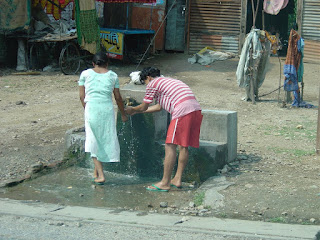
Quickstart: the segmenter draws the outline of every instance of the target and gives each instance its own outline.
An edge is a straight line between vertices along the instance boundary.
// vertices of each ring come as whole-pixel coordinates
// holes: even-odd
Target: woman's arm
[[[116,102],[121,113],[122,121],[124,122],[128,120],[128,119],[125,112],[124,107],[123,101],[120,93],[119,88],[114,88],[114,91],[113,92]]]
[[[141,113],[145,112],[148,108],[149,104],[144,102],[143,103],[137,106],[133,107],[129,106],[125,108],[127,109],[125,110],[128,115],[132,115],[137,113]]]
[[[162,109],[160,105],[161,104],[157,104],[149,107],[148,108],[145,112],[144,110],[144,113],[151,113],[160,111]]]
[[[162,109],[160,105],[161,104],[157,104],[149,107],[149,104],[144,102],[143,103],[135,107],[127,107],[125,111],[126,111],[127,114],[132,115],[138,113],[151,113],[160,111]]]
[[[85,96],[85,87],[83,86],[79,86],[79,92],[80,100],[82,104],[83,108],[85,108],[86,103],[84,102]]]

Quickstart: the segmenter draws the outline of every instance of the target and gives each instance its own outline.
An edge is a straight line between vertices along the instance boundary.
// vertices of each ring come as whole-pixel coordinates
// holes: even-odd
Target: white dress
[[[92,157],[96,157],[101,162],[120,162],[120,149],[117,135],[114,110],[112,98],[114,88],[119,88],[119,82],[117,74],[110,70],[106,73],[97,73],[92,69],[88,69],[81,73],[79,81],[79,86],[85,86],[85,100],[86,105],[85,110],[85,129],[86,133],[85,148],[85,152],[90,152]]]

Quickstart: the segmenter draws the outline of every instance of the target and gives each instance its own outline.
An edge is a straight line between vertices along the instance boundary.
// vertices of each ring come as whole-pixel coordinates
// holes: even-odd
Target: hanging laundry
[[[267,72],[267,67],[270,55],[271,43],[267,39],[265,32],[261,30],[257,29],[252,29],[246,37],[241,53],[236,73],[237,82],[239,87],[246,89],[246,100],[253,100],[250,94],[252,90],[251,87],[251,78],[254,82],[254,89],[253,89],[256,100],[258,100],[258,90],[263,83]],[[250,56],[250,51],[252,51],[252,56]]]
[[[0,1],[0,32],[5,31],[13,32],[16,31],[20,30],[27,29],[30,24],[31,9],[30,2],[31,1],[12,0],[10,1]]]
[[[284,91],[292,91],[294,96],[294,100],[292,105],[299,106],[301,97],[300,95],[300,91],[298,82],[302,81],[303,68],[303,64],[302,60],[303,56],[304,41],[301,37],[296,31],[292,29],[290,33],[289,39],[286,59],[284,67],[284,73],[285,77],[284,84]]]
[[[97,14],[96,9],[95,0],[75,0],[76,18],[76,22],[78,41],[79,45],[84,49],[88,51],[93,54],[97,53],[100,49],[100,29],[97,20]]]
[[[277,15],[280,11],[282,9],[286,7],[289,1],[290,0],[264,0],[263,7],[265,12],[272,15]]]
[[[45,9],[47,14],[52,14],[55,20],[60,20],[61,18],[61,14],[62,10],[60,9],[64,9],[69,3],[74,2],[74,0],[50,0],[52,1],[44,0],[32,0],[32,6],[34,7],[40,4],[43,9]]]
[[[299,89],[298,82],[298,71],[301,61],[302,54],[301,53],[301,38],[299,34],[294,30],[292,29],[290,33],[288,45],[287,54],[284,67],[284,76],[285,74],[284,89],[286,91],[296,91]]]

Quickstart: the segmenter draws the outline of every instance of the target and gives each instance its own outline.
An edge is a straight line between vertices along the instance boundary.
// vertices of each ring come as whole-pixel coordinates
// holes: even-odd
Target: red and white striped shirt
[[[189,113],[194,111],[201,110],[200,106],[195,97],[195,96],[191,90],[186,84],[179,80],[170,78],[163,77],[159,77],[150,81],[146,88],[146,92],[145,96],[143,100],[146,103],[152,103],[154,99],[160,104],[160,106],[171,114],[172,114],[172,119],[183,116]]]

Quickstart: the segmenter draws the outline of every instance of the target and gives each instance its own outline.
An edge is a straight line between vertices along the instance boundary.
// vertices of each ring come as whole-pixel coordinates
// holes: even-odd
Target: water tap
[[[125,104],[127,106],[132,106],[133,104],[133,103],[130,98],[131,97],[126,97]]]

